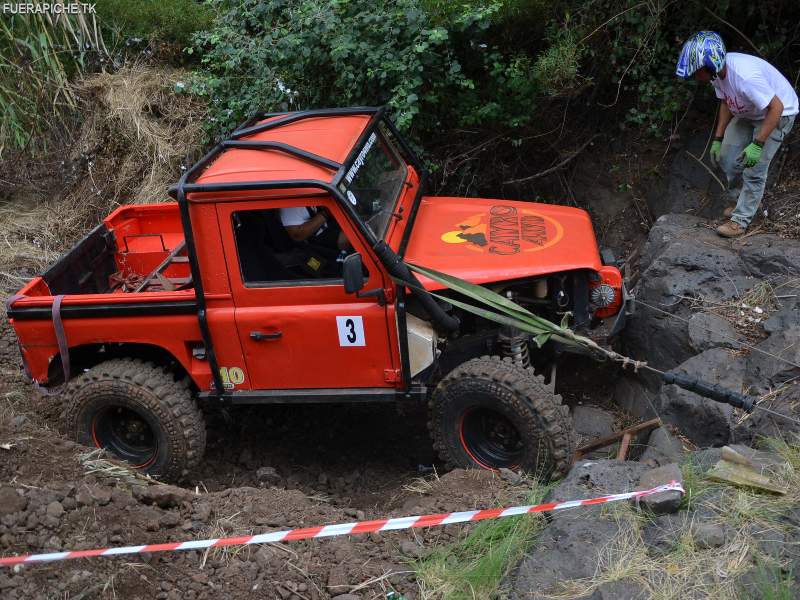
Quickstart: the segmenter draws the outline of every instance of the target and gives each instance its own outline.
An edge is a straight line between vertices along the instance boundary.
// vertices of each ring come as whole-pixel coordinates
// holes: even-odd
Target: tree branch
[[[595,134],[590,138],[572,154],[559,163],[547,169],[536,174],[517,179],[509,180],[502,182],[505,184],[510,184],[526,182],[535,179],[545,176],[554,172],[563,167],[571,161],[590,145],[600,134]]]

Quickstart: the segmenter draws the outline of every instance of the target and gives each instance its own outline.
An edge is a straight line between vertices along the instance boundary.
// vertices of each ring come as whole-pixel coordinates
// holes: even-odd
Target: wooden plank
[[[628,432],[625,432],[622,437],[622,440],[618,451],[617,458],[619,460],[625,460],[627,455],[630,444],[632,438],[632,434]]]
[[[642,431],[655,428],[660,426],[660,421],[657,417],[656,418],[646,421],[620,431],[598,439],[577,449],[576,454],[576,460],[582,456],[590,452],[607,446],[618,441],[627,433],[633,435]]]

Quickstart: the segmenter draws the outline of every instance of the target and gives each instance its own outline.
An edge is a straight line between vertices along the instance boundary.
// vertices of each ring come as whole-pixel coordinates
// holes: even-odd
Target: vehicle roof
[[[311,116],[259,132],[259,126],[279,121],[295,113],[283,113],[252,121],[235,132],[232,139],[222,143],[231,145],[241,142],[272,142],[289,146],[294,150],[313,154],[338,164],[343,164],[372,118],[373,114],[328,115]],[[224,147],[208,166],[193,181],[198,184],[214,184],[298,180],[312,179],[331,182],[339,169],[274,148],[248,149],[237,147]],[[282,193],[278,190],[263,190],[264,192]],[[251,129],[254,133],[246,134]]]

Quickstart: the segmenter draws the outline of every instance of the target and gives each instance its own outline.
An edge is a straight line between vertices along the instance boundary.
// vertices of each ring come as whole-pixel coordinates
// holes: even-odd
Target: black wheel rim
[[[95,416],[92,422],[92,437],[97,447],[107,449],[121,458],[131,463],[137,468],[144,468],[151,464],[155,459],[158,447],[155,434],[152,428],[143,415],[133,409],[122,406],[113,406],[104,409]]]
[[[491,409],[482,407],[470,409],[462,416],[460,436],[463,446],[472,459],[481,466],[488,469],[511,468],[517,467],[521,463],[524,452],[524,444],[518,430],[511,421],[503,414]]]

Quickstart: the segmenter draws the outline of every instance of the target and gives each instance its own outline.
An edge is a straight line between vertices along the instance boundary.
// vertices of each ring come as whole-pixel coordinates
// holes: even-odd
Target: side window
[[[322,207],[309,206],[239,211],[232,213],[232,223],[243,282],[249,287],[256,287],[290,283],[318,284],[334,282],[342,278],[342,262],[347,255],[353,252],[352,246],[334,217]]]

